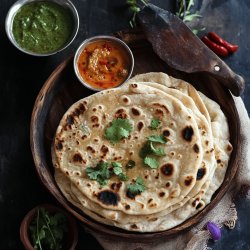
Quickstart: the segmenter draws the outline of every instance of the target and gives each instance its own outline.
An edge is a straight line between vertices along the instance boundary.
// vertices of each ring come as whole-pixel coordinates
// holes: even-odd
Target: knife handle
[[[220,82],[227,88],[231,91],[234,96],[239,96],[243,93],[245,86],[245,81],[242,76],[235,74],[223,61],[222,63],[212,64],[214,65],[208,73],[213,77]]]

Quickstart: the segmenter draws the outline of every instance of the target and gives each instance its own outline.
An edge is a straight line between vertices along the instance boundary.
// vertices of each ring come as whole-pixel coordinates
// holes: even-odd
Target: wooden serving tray
[[[239,117],[232,96],[228,90],[223,87],[215,80],[202,73],[191,75],[181,73],[169,68],[153,51],[151,46],[145,39],[142,33],[130,30],[116,33],[116,35],[123,40],[130,46],[135,58],[135,66],[133,75],[141,73],[152,72],[165,72],[175,77],[183,79],[191,83],[199,90],[212,99],[219,103],[228,120],[233,150],[227,171],[223,184],[214,195],[212,201],[200,212],[180,225],[172,229],[161,232],[153,233],[140,233],[130,232],[113,227],[104,225],[97,222],[87,216],[67,201],[61,193],[54,180],[53,174],[53,168],[51,158],[51,143],[58,125],[63,115],[72,104],[80,99],[95,93],[84,87],[76,78],[73,68],[73,56],[64,61],[58,66],[45,83],[38,96],[35,103],[32,115],[30,133],[30,138],[31,148],[37,173],[41,181],[54,197],[86,227],[95,232],[114,240],[122,239],[131,242],[151,242],[160,239],[165,239],[179,233],[198,223],[220,200],[228,189],[238,167],[238,156],[241,150],[240,139],[240,128]]]

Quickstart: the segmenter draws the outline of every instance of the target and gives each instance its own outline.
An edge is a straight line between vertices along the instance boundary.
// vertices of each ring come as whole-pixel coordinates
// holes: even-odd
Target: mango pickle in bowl
[[[130,77],[132,73],[134,65],[134,60],[133,55],[129,47],[121,40],[115,37],[111,36],[96,36],[85,40],[79,47],[75,54],[74,61],[74,68],[76,75],[81,83],[86,87],[90,89],[95,91],[99,91],[105,89],[112,88],[120,86],[127,81]]]

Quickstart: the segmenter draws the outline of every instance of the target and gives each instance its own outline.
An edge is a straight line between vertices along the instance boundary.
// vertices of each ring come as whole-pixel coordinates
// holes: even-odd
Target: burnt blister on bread
[[[108,190],[104,190],[104,191],[99,192],[97,195],[98,200],[104,204],[106,205],[110,205],[117,206],[120,200],[120,196],[116,193],[112,191]]]
[[[165,165],[161,166],[160,170],[161,168],[161,173],[166,176],[172,176],[174,171],[174,165],[171,163],[166,163],[168,164],[163,164]]]
[[[193,128],[190,126],[185,127],[182,131],[182,135],[184,140],[191,142],[192,141],[192,137],[194,133]]]

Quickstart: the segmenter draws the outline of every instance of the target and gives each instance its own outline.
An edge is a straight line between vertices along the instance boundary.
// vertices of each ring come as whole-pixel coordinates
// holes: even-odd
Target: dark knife
[[[148,39],[157,55],[171,67],[177,70],[189,73],[197,73],[203,72],[208,74],[215,78],[227,88],[236,96],[239,96],[243,91],[245,86],[244,79],[240,76],[234,73],[224,61],[223,61],[202,42],[177,16],[167,11],[148,3],[138,14],[139,21]]]

